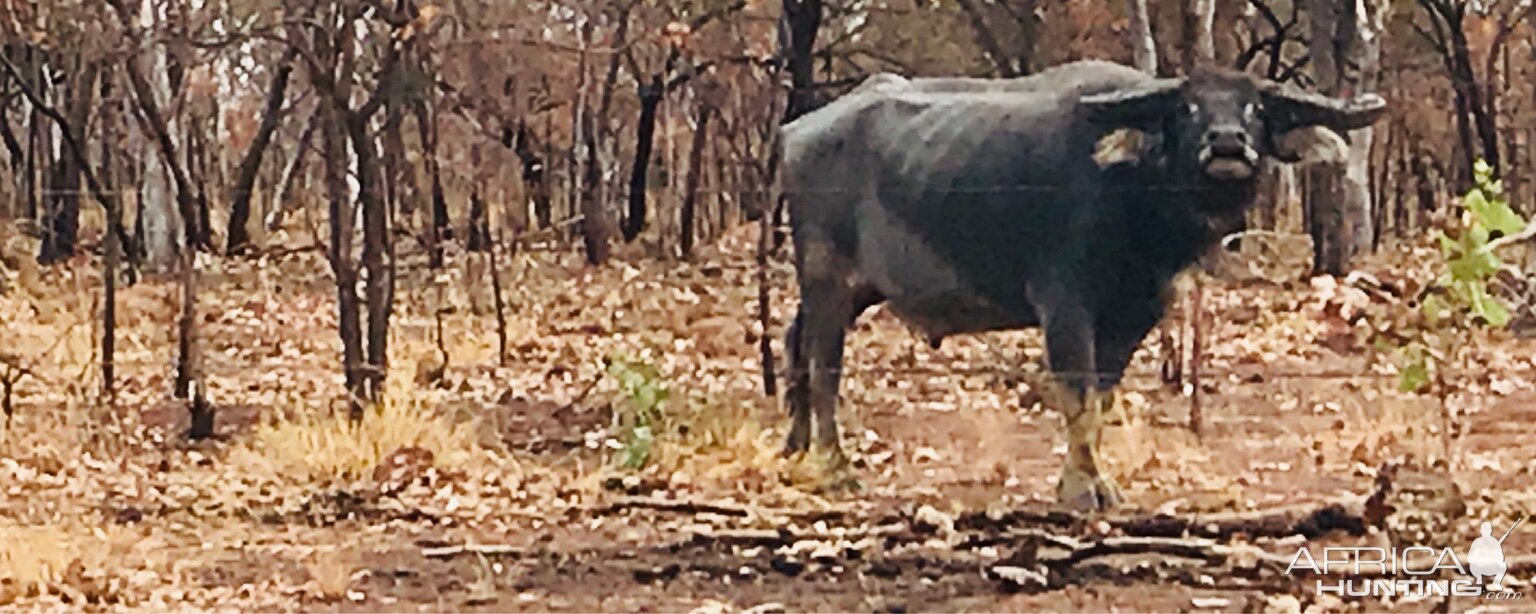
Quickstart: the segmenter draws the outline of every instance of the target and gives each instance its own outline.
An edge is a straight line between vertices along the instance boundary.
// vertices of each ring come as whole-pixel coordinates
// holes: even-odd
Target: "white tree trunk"
[[[1353,30],[1356,41],[1351,44],[1351,60],[1359,66],[1359,70],[1346,75],[1348,95],[1358,95],[1377,91],[1382,46],[1381,41],[1384,30],[1384,14],[1388,9],[1384,0],[1355,0],[1354,18],[1355,24]],[[1375,204],[1370,189],[1370,164],[1375,132],[1369,127],[1353,133],[1346,177],[1347,188],[1352,192],[1351,201],[1359,203],[1346,211],[1350,227],[1353,231],[1352,243],[1356,251],[1367,249],[1374,243],[1376,232],[1373,211]]]
[[[181,246],[180,236],[181,220],[176,204],[169,170],[154,144],[152,136],[144,132],[138,123],[130,122],[130,136],[140,157],[146,165],[142,198],[138,215],[142,216],[143,238],[147,259],[146,265],[153,271],[169,271],[174,265]],[[167,68],[167,53],[164,45],[152,45],[145,51],[151,55],[147,72],[158,102],[165,106],[171,99]],[[155,12],[155,3],[146,1],[141,4],[140,27],[150,32],[159,16]],[[177,123],[171,115],[168,119],[173,140],[177,132]],[[134,57],[128,61],[142,60]]]
[[[1147,0],[1127,0],[1127,7],[1129,19],[1129,34],[1134,64],[1136,68],[1149,74],[1156,74],[1158,70],[1158,62],[1157,51],[1151,25],[1151,20],[1147,5]]]

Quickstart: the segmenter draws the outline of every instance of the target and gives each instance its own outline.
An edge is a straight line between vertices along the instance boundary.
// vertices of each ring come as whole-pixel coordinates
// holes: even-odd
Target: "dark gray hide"
[[[840,458],[835,417],[845,331],[862,311],[881,302],[935,343],[947,335],[1042,326],[1054,385],[1046,399],[1067,418],[1069,452],[1058,495],[1076,507],[1105,507],[1118,501],[1115,484],[1097,470],[1099,419],[1133,351],[1162,317],[1171,279],[1212,245],[1253,200],[1255,170],[1264,154],[1294,161],[1297,134],[1323,132],[1323,145],[1340,141],[1322,128],[1347,130],[1365,127],[1381,115],[1386,103],[1375,95],[1349,102],[1290,92],[1240,73],[1202,69],[1188,79],[1156,79],[1122,65],[1089,61],[1063,65],[1034,76],[1013,80],[916,79],[879,74],[838,100],[783,127],[785,192],[791,217],[802,303],[785,341],[790,370],[786,399],[793,417],[786,452],[808,450],[813,410],[817,445]],[[1107,158],[1097,154],[1128,132],[1150,147]]]

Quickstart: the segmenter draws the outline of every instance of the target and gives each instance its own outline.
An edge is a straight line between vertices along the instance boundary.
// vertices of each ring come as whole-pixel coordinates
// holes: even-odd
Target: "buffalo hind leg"
[[[784,451],[785,456],[807,451],[810,443],[811,413],[809,390],[810,384],[801,332],[806,317],[803,307],[797,314],[787,331],[784,344],[787,367],[787,382],[785,390],[785,401],[791,417],[791,425]]]
[[[1048,365],[1052,374],[1048,401],[1062,412],[1066,424],[1068,449],[1058,488],[1058,499],[1067,506],[1083,510],[1100,510],[1118,506],[1122,499],[1117,484],[1101,470],[1100,449],[1103,416],[1110,409],[1113,397],[1099,385],[1096,369],[1092,320],[1080,306],[1070,304],[1044,313]]]

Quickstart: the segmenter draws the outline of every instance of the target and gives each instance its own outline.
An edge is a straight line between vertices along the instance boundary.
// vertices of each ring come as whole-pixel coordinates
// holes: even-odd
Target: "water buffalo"
[[[865,309],[881,303],[935,343],[947,335],[1042,327],[1051,379],[1046,400],[1066,417],[1068,452],[1058,488],[1059,500],[1079,509],[1103,509],[1120,501],[1116,484],[1100,471],[1097,448],[1103,414],[1135,348],[1163,316],[1172,279],[1235,225],[1255,197],[1255,178],[1264,155],[1292,163],[1308,156],[1340,159],[1341,132],[1367,127],[1385,112],[1386,102],[1373,94],[1347,101],[1293,91],[1239,72],[1204,67],[1186,78],[1159,79],[1107,62],[1078,62],[1014,80],[920,79],[878,75],[830,104],[783,126],[784,192],[790,212],[801,304],[785,340],[789,369],[786,399],[792,418],[785,453],[809,450],[814,412],[816,445],[841,460],[836,417],[846,330]]]

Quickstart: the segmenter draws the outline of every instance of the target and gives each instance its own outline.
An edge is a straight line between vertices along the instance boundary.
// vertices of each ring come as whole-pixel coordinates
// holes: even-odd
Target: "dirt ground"
[[[1255,271],[1203,281],[1200,382],[1168,385],[1161,337],[1150,338],[1130,370],[1107,446],[1110,467],[1127,491],[1125,508],[1087,519],[1054,510],[1051,501],[1065,447],[1059,415],[1035,400],[1040,342],[1032,331],[954,338],[934,350],[881,309],[865,316],[851,336],[841,416],[853,469],[829,474],[816,459],[781,459],[784,415],[761,391],[751,228],[742,228],[689,263],[633,259],[590,270],[575,255],[529,250],[505,265],[507,361],[499,362],[495,310],[479,259],[462,256],[437,280],[408,266],[401,274],[386,403],[357,426],[344,420],[332,290],[319,254],[302,252],[271,260],[205,262],[198,322],[208,393],[220,415],[214,441],[187,443],[185,410],[169,396],[178,288],[173,279],[149,279],[121,292],[115,399],[100,395],[100,280],[90,261],[40,273],[0,300],[0,351],[28,370],[14,387],[15,417],[0,433],[0,609],[10,610],[511,611],[1504,611],[1532,610],[1536,594],[1505,602],[1468,597],[1411,601],[1317,595],[1314,575],[1284,572],[1297,549],[1347,545],[1449,547],[1464,556],[1485,519],[1500,534],[1536,506],[1530,426],[1536,413],[1536,343],[1499,332],[1468,332],[1467,355],[1445,369],[1454,386],[1445,397],[1399,393],[1391,356],[1376,350],[1365,334],[1394,299],[1347,282]],[[620,465],[640,444],[624,424],[639,401],[604,366],[614,362],[652,366],[668,396],[645,440],[643,467]],[[1526,521],[1504,541],[1511,590],[1530,592],[1536,536]],[[1422,275],[1423,255],[1399,250],[1365,268],[1382,282]],[[792,271],[776,263],[773,338],[778,338],[793,306]],[[432,368],[440,346],[449,358],[440,376]],[[1198,390],[1200,436],[1189,429]]]

